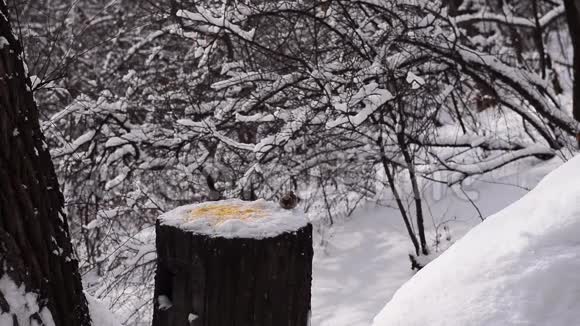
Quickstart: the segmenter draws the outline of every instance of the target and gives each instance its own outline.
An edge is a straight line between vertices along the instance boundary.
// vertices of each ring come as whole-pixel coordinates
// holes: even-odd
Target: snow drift
[[[438,258],[423,269],[397,291],[392,299],[374,319],[374,326],[419,325],[444,326],[511,325],[577,325],[580,318],[580,208],[580,156],[577,156],[544,178],[535,189],[518,201],[494,215],[468,233]]]

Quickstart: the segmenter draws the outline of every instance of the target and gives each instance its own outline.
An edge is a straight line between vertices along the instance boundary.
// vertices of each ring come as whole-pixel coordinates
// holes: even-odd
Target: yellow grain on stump
[[[191,210],[188,217],[191,220],[206,218],[212,219],[215,224],[220,224],[226,221],[234,219],[241,220],[246,220],[259,218],[266,216],[262,206],[258,204],[251,205],[227,204],[216,204],[214,205],[210,205],[194,208],[196,209]]]

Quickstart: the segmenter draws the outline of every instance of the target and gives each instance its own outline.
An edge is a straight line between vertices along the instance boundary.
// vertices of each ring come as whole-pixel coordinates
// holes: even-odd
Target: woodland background
[[[433,185],[452,188],[477,208],[477,199],[463,188],[481,176],[521,160],[535,162],[572,157],[576,149],[580,104],[576,101],[574,48],[580,20],[575,1],[548,0],[299,0],[147,1],[132,0],[8,0],[15,31],[22,42],[42,123],[65,197],[71,232],[87,294],[106,301],[127,326],[145,324],[150,319],[155,261],[153,224],[158,215],[179,205],[228,198],[275,200],[290,189],[302,196],[302,207],[315,223],[318,245],[324,247],[328,229],[366,203],[379,201],[400,211],[415,261],[424,262],[438,251],[445,232],[437,228],[434,242],[426,236],[425,223],[430,223],[425,200],[431,200]]]

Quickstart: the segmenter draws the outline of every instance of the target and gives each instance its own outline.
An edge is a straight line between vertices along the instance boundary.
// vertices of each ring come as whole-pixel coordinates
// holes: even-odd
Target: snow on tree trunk
[[[12,33],[6,4],[2,1],[0,5],[0,286],[0,326],[25,325],[90,326],[90,319],[76,260],[73,255],[66,218],[62,211],[64,202],[51,159],[39,125],[37,108],[30,87],[27,70],[22,58],[22,46]]]
[[[292,210],[283,210],[272,203],[261,200],[250,202],[228,200],[181,207],[160,217],[157,223],[157,242],[158,264],[156,277],[153,325],[198,326],[231,326],[235,325],[258,326],[307,326],[310,314],[311,284],[313,251],[312,246],[312,227],[302,215]]]

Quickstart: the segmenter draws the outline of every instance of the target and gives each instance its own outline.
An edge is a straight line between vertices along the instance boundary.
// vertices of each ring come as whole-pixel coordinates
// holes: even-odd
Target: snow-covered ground
[[[111,312],[103,303],[89,295],[88,293],[85,293],[86,298],[88,303],[92,322],[93,326],[121,326],[121,324],[118,317]]]
[[[413,251],[397,209],[372,205],[361,209],[352,216],[332,229],[325,246],[319,246],[315,252],[314,265],[312,310],[312,326],[336,326],[371,325],[373,319],[390,299],[398,288],[413,276],[407,254]],[[536,160],[531,159],[517,163],[502,170],[500,174],[484,176],[464,189],[473,199],[484,218],[497,212],[522,197],[548,173],[562,163],[557,159],[540,163]],[[432,244],[435,239],[434,225],[447,221],[451,241],[455,241],[480,222],[479,214],[471,202],[464,198],[461,192],[443,188],[426,190],[427,204],[429,217],[426,222],[431,225],[430,240]],[[447,232],[440,228],[444,239]]]
[[[315,253],[313,277],[312,326],[369,325],[372,318],[388,300],[401,284],[412,276],[408,261],[408,240],[397,224],[390,220],[393,212],[389,209],[365,209],[335,228],[326,245],[326,249],[320,248]]]
[[[549,325],[558,326],[577,325],[580,318],[578,303],[580,299],[580,285],[578,273],[580,266],[580,205],[580,183],[573,181],[580,170],[580,155],[548,175],[537,187],[524,197],[479,225],[468,233],[451,248],[422,270],[398,291],[376,319],[374,326],[408,326],[429,324],[445,326],[528,325]]]
[[[312,326],[368,326],[402,284],[409,280],[415,274],[410,269],[408,254],[412,251],[412,247],[397,209],[387,206],[388,200],[382,205],[372,204],[361,208],[350,217],[336,224],[325,237],[327,243],[315,246],[312,307]],[[435,228],[442,234],[442,247],[446,247],[452,242],[456,241],[474,226],[481,222],[480,215],[485,218],[499,211],[525,195],[547,174],[562,164],[558,158],[544,163],[534,159],[526,159],[508,166],[492,175],[486,175],[473,182],[468,182],[462,191],[441,186],[424,190],[430,245],[435,242]],[[91,297],[90,301],[98,320],[95,326],[104,326],[115,325],[112,319]],[[473,203],[465,198],[463,191],[471,196]],[[444,239],[450,236],[450,242]],[[447,230],[442,227],[447,224]]]

